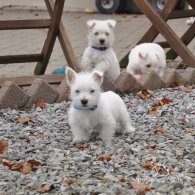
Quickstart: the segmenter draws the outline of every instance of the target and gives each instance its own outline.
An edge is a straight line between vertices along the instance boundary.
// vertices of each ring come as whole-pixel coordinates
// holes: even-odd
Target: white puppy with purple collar
[[[104,75],[112,80],[116,80],[120,73],[120,69],[118,60],[117,59],[116,55],[112,47],[114,40],[114,33],[113,31],[116,24],[115,20],[108,19],[110,20],[91,20],[87,21],[87,25],[89,30],[88,39],[88,46],[85,50],[82,57],[81,64],[81,71],[90,71],[95,69],[104,73]]]
[[[90,139],[89,130],[94,130],[99,133],[100,138],[107,143],[110,143],[115,133],[116,125],[119,122],[124,133],[130,133],[135,131],[131,124],[128,112],[124,103],[120,96],[115,93],[110,91],[106,92],[101,92],[101,85],[103,81],[103,73],[96,71],[89,73],[84,73],[82,72],[78,74],[70,68],[66,68],[66,78],[71,90],[70,95],[71,93],[72,105],[68,113],[69,119],[69,124],[71,128],[73,135],[73,141],[75,142],[86,141]]]

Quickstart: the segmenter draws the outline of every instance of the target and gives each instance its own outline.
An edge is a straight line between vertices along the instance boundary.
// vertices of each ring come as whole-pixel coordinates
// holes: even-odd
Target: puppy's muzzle
[[[82,98],[81,103],[84,107],[85,106],[87,105],[88,101],[89,100],[83,99]]]

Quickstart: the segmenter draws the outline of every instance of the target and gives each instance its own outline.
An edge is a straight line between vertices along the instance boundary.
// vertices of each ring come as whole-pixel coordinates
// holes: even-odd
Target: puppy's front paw
[[[80,137],[76,136],[73,138],[73,142],[76,143],[78,143],[84,141],[89,141],[89,137],[88,136],[84,136]]]
[[[133,126],[129,126],[125,131],[125,133],[132,133],[136,131],[136,130]]]

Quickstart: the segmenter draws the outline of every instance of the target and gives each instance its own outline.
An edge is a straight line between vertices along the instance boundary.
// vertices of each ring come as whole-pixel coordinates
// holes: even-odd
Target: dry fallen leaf
[[[39,132],[41,133],[37,133],[39,134],[37,135],[39,139],[40,139],[44,140],[45,136],[43,132]]]
[[[173,166],[169,165],[171,166],[168,166],[167,171],[167,173],[170,173],[174,171],[174,170]]]
[[[162,106],[166,104],[170,104],[168,103],[172,102],[172,100],[168,98],[164,98],[166,97],[162,98],[162,99],[155,102],[154,102],[153,106]]]
[[[145,99],[144,100],[149,98],[153,96],[152,93],[151,94],[148,90],[142,89],[144,90],[139,91],[136,95],[140,97],[141,99]]]
[[[28,117],[20,117],[22,118],[18,118],[17,121],[17,122],[21,123],[26,124],[30,121],[30,118]]]
[[[46,105],[45,100],[43,98],[39,98],[36,104],[36,107],[39,107],[43,109],[47,106]]]
[[[64,179],[62,182],[63,185],[71,185],[75,183],[77,181],[75,179],[71,178],[66,178],[68,179]]]
[[[79,145],[78,147],[77,145],[77,149],[81,151],[88,150],[89,148],[85,146]]]
[[[43,184],[39,190],[38,191],[38,192],[43,193],[48,192],[56,188],[54,186],[53,184]]]
[[[156,166],[154,162],[145,162],[143,165],[144,168],[148,169],[152,169]]]
[[[152,106],[149,110],[149,115],[157,116],[158,115],[157,110],[157,106]]]
[[[180,124],[185,125],[189,124],[188,123],[185,118],[184,118],[180,120]]]
[[[103,156],[98,157],[98,159],[96,160],[101,161],[108,161],[112,160],[112,157],[110,156],[105,155]]]
[[[38,168],[39,165],[41,165],[41,161],[32,159],[27,161],[29,163],[30,163],[33,169]]]
[[[195,132],[191,129],[187,129],[185,132],[185,133],[193,135],[195,135]]]
[[[122,183],[126,182],[126,181],[125,177],[122,177],[118,179],[118,182]]]
[[[167,133],[167,130],[166,130],[162,128],[157,128],[153,130],[155,134],[156,133],[160,133],[163,134]]]
[[[31,172],[32,168],[32,165],[28,162],[24,162],[23,165],[23,167],[21,171],[23,174],[29,174],[27,173]]]
[[[8,141],[4,140],[0,140],[0,154],[3,154],[4,150],[8,147]]]
[[[13,167],[13,162],[4,161],[1,163],[5,166],[6,166],[11,169],[12,165]]]
[[[155,149],[157,146],[157,144],[151,144],[147,146],[149,147],[147,148],[150,148]]]
[[[141,191],[149,191],[154,188],[151,186],[146,185],[135,180],[130,182],[132,183],[131,184],[134,189],[137,189]]]
[[[184,86],[181,86],[180,89],[184,92],[188,93],[192,92],[192,89],[188,87]]]

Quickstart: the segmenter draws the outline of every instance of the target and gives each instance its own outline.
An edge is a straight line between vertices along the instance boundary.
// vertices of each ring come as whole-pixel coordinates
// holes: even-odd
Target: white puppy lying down
[[[129,116],[124,103],[120,96],[113,92],[101,92],[101,85],[103,81],[103,76],[101,72],[95,71],[91,73],[82,73],[82,72],[78,74],[70,68],[66,68],[66,75],[67,81],[71,89],[71,93],[72,105],[69,112],[69,124],[74,137],[73,141],[76,142],[85,141],[89,140],[89,130],[96,130],[99,134],[101,139],[107,143],[111,142],[113,135],[114,137],[116,127],[116,123],[120,123],[123,132],[128,133],[135,131],[134,127],[132,127]]]
[[[162,47],[159,45],[155,43],[144,43],[139,45],[138,45],[132,49],[129,55],[129,62],[127,68],[127,72],[128,72],[133,75],[136,79],[139,79],[143,74],[147,74],[152,71],[156,72],[161,78],[163,76],[166,65],[166,56],[164,51]],[[138,76],[136,75],[140,75],[140,77]]]
[[[85,50],[82,57],[81,64],[81,71],[90,71],[94,69],[103,72],[106,76],[112,80],[116,80],[120,73],[120,69],[118,60],[117,59],[116,55],[112,47],[114,40],[114,34],[113,30],[116,24],[116,21],[112,20],[108,19],[110,20],[88,20],[87,25],[89,30],[88,39],[88,46]]]

